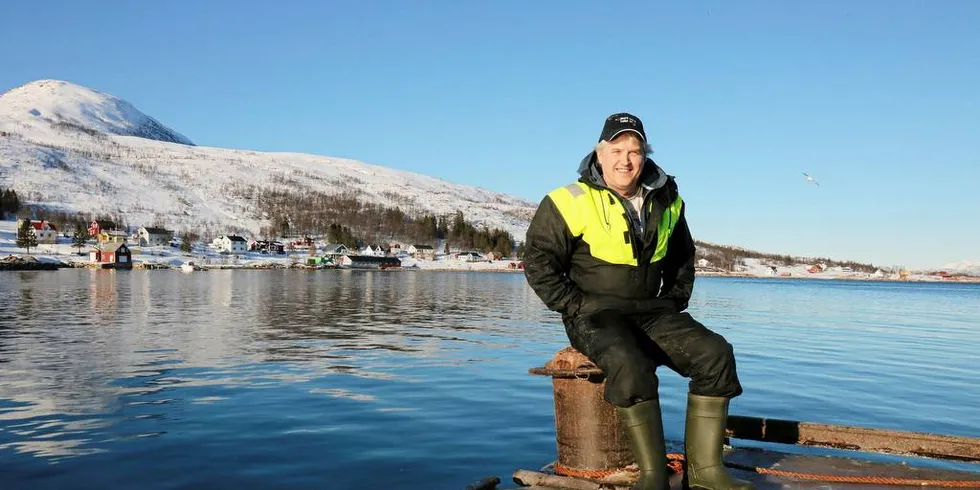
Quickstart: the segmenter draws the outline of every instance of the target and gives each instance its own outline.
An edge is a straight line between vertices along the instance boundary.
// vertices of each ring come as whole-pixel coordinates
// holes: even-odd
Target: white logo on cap
[[[618,122],[623,123],[636,124],[635,119],[632,118],[627,116],[622,116],[618,118]]]

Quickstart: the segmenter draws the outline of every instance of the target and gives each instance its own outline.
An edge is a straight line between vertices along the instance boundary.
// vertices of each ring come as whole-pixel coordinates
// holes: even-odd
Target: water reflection
[[[0,274],[0,470],[19,486],[31,487],[45,465],[54,462],[100,487],[206,487],[237,474],[243,486],[294,488],[329,480],[341,489],[352,467],[370,481],[346,482],[351,486],[412,488],[409,473],[426,483],[413,488],[462,488],[472,477],[550,462],[554,446],[550,380],[526,374],[567,344],[556,315],[546,310],[519,274],[342,271],[234,270],[201,272],[68,270]],[[733,412],[772,417],[980,436],[973,400],[980,397],[973,348],[979,341],[980,288],[855,284],[707,279],[700,281],[690,310],[708,326],[722,332],[734,344],[746,393],[733,404]],[[661,378],[667,438],[682,439],[685,381],[666,372]],[[161,468],[194,468],[178,475],[151,473],[145,460]],[[71,488],[74,479],[63,475],[48,487]],[[264,471],[244,477],[243,460]]]
[[[118,272],[78,270],[53,274],[23,273],[4,283],[0,295],[17,298],[0,307],[0,362],[6,365],[0,381],[0,421],[37,420],[43,422],[27,431],[10,432],[0,440],[7,447],[43,455],[89,454],[84,441],[61,438],[76,431],[61,429],[80,423],[64,417],[95,413],[106,418],[80,431],[88,434],[113,425],[111,419],[125,412],[134,420],[160,420],[172,415],[172,403],[219,404],[230,397],[208,393],[184,399],[190,389],[270,388],[285,383],[307,383],[332,374],[381,381],[412,381],[411,371],[424,366],[479,362],[481,357],[445,355],[447,351],[465,351],[466,344],[507,346],[505,322],[528,321],[522,314],[535,309],[536,298],[508,293],[524,279],[515,275],[507,288],[471,287],[468,274],[455,275],[345,271],[214,271],[198,274],[145,271]],[[371,403],[378,397],[338,388],[314,388],[308,392]]]

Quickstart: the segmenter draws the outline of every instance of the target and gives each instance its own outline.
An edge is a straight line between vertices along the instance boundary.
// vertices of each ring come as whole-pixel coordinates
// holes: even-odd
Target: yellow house
[[[121,243],[125,244],[127,240],[127,233],[123,231],[115,230],[106,230],[100,232],[98,236],[98,243]]]

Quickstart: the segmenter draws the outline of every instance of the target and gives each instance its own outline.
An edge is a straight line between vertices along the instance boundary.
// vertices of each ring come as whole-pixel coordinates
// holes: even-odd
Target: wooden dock
[[[750,481],[760,490],[792,489],[797,490],[827,490],[886,489],[905,490],[931,488],[980,488],[980,466],[976,472],[915,466],[913,464],[876,462],[843,456],[823,456],[789,453],[753,448],[738,448],[725,452],[726,465],[733,476]],[[630,486],[555,475],[550,465],[538,470],[517,470],[513,476],[513,483],[497,487],[485,487],[481,490],[604,490],[629,490]],[[671,490],[681,490],[682,474],[675,474],[671,479]]]
[[[735,447],[727,450],[724,457],[725,465],[735,477],[753,482],[759,490],[774,489],[792,489],[799,490],[965,488],[980,489],[980,438],[834,425],[730,415],[726,433],[730,438],[772,443],[762,447]],[[629,490],[630,472],[626,470],[596,479],[557,475],[553,462],[541,469],[517,469],[509,482],[500,487],[501,479],[493,476],[468,485],[467,490]],[[671,489],[681,489],[683,454],[672,454],[668,458],[677,471],[671,480]],[[829,448],[832,455],[816,455],[805,447]],[[872,454],[889,454],[891,458],[873,457]],[[947,460],[951,463],[942,463],[935,460]]]

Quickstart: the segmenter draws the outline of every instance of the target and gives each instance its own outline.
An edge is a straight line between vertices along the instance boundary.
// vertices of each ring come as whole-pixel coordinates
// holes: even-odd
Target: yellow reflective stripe
[[[549,195],[561,214],[573,236],[579,236],[589,245],[591,256],[611,264],[624,265],[638,265],[633,255],[632,243],[625,242],[628,235],[628,226],[621,203],[607,190],[594,189],[581,182],[553,190]]]
[[[679,195],[675,200],[664,212],[657,230],[657,246],[654,254],[651,260],[651,263],[661,260],[666,256],[668,242],[679,219],[683,204],[681,197]]]
[[[620,200],[611,191],[592,188],[588,188],[591,199],[585,206],[588,210],[587,216],[598,226],[588,226],[583,236],[583,240],[589,243],[591,255],[610,264],[637,266],[637,261],[633,253],[633,245],[626,240],[627,235],[631,241],[633,236],[629,232],[629,224],[625,216],[625,210]]]
[[[549,197],[555,205],[562,216],[572,236],[581,236],[585,228],[586,224],[580,213],[580,206],[575,199],[585,195],[585,191],[578,186],[581,184],[572,184],[554,190],[548,194]]]
[[[549,196],[563,218],[572,236],[581,237],[589,245],[592,256],[611,264],[636,266],[637,262],[633,255],[632,244],[625,241],[628,234],[628,224],[622,204],[610,191],[592,188],[582,183],[576,183],[551,191]],[[661,260],[667,255],[669,240],[680,217],[683,205],[683,201],[679,195],[664,212],[657,230],[657,244],[651,263]]]

